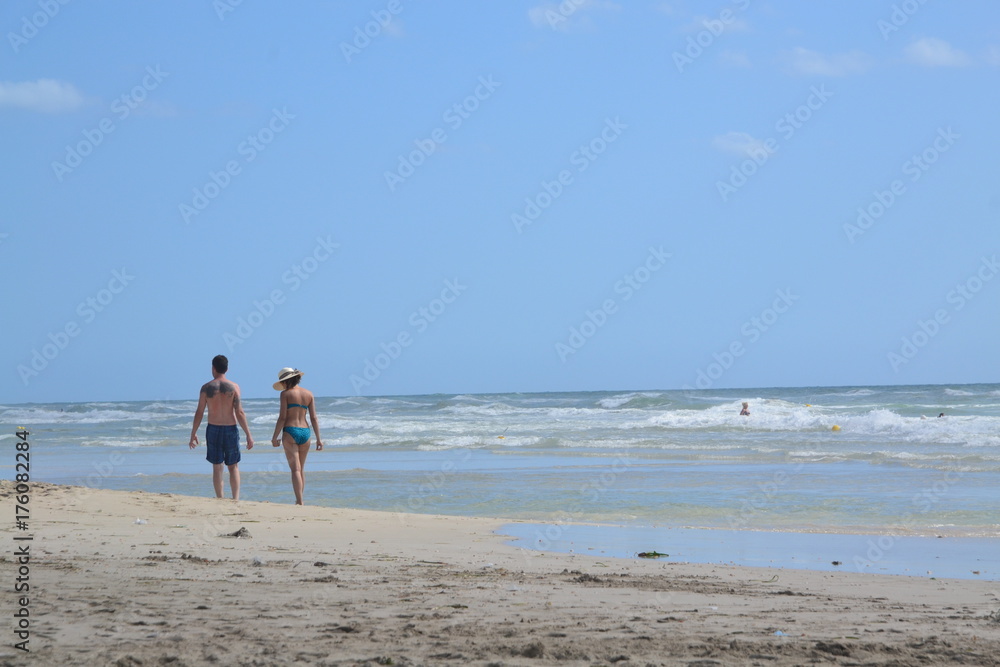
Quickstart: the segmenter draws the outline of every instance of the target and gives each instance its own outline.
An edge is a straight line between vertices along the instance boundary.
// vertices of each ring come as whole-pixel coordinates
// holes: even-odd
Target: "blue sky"
[[[273,396],[270,385],[284,365],[306,370],[305,385],[321,395],[505,392],[988,382],[996,381],[1000,235],[996,105],[1000,71],[1000,7],[994,2],[609,1],[523,2],[102,2],[14,1],[0,8],[0,125],[4,169],[0,203],[0,248],[5,264],[2,402],[193,398],[218,352],[230,356],[231,374],[248,397]]]

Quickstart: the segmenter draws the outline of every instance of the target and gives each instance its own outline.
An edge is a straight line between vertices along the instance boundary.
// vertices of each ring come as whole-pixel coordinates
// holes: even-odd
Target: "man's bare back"
[[[203,385],[200,392],[205,395],[207,406],[209,424],[220,425],[237,425],[236,415],[240,407],[240,397],[238,385],[224,378],[217,378]]]

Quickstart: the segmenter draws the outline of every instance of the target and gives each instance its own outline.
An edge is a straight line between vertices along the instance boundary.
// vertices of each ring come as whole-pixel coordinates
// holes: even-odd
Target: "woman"
[[[291,474],[291,479],[297,505],[303,505],[304,477],[304,465],[310,446],[311,431],[305,417],[308,410],[309,420],[316,435],[316,451],[323,449],[315,411],[313,393],[298,385],[303,372],[296,369],[285,367],[279,373],[279,380],[272,387],[280,392],[280,411],[272,439],[272,446],[279,447],[279,433]]]

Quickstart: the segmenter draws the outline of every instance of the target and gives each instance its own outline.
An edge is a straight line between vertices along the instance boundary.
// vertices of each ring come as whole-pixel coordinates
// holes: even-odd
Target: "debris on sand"
[[[240,539],[251,539],[251,536],[248,530],[244,527],[240,527],[238,530],[232,533],[224,534],[220,535],[220,537],[228,537]]]

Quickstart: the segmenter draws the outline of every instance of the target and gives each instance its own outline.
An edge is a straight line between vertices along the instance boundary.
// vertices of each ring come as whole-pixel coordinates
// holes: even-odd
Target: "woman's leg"
[[[303,445],[296,445],[298,452],[298,456],[300,476],[300,493],[304,495],[305,480],[304,469],[306,458],[310,448],[311,440],[307,440]]]
[[[294,439],[287,433],[283,433],[282,440],[282,444],[291,473],[291,481],[297,505],[303,505],[302,491],[303,485],[302,469],[299,457],[299,446],[295,444]]]

